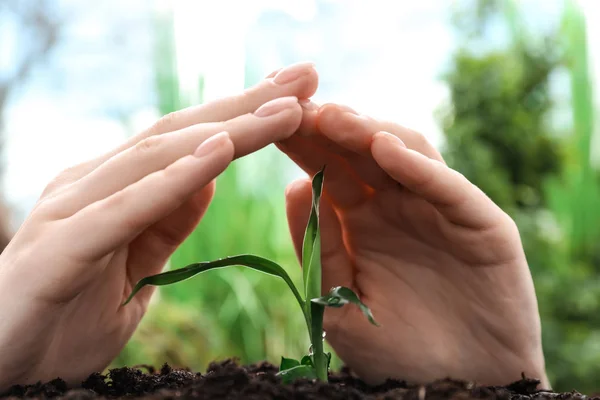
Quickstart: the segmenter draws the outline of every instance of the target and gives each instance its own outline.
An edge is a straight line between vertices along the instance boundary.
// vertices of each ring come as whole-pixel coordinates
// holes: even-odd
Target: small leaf
[[[282,357],[281,356],[280,371],[283,371],[300,365],[301,364],[298,360]]]
[[[324,168],[313,177],[312,184],[312,203],[311,210],[304,237],[302,253],[302,259],[303,279],[306,299],[321,295],[321,260],[319,222],[319,204],[323,186]]]
[[[303,365],[313,366],[313,361],[311,357],[307,355],[306,355],[301,359],[300,364]]]
[[[279,265],[274,262],[264,258],[252,255],[239,255],[208,262],[195,263],[182,268],[151,276],[146,277],[137,282],[130,295],[123,305],[129,303],[139,290],[148,285],[160,286],[173,284],[190,278],[198,274],[209,270],[231,266],[244,266],[264,273],[282,278],[287,284],[292,291],[302,309],[304,308],[304,300],[286,271]]]
[[[350,303],[357,305],[363,313],[373,325],[380,326],[374,319],[371,311],[359,298],[352,290],[346,287],[340,287],[342,286],[331,289],[327,295],[317,298],[311,299],[311,302],[325,306],[338,308]]]
[[[281,377],[283,383],[290,383],[297,379],[302,379],[302,378],[311,380],[316,379],[317,376],[315,370],[312,366],[304,365],[300,365],[283,371],[278,372],[276,375]]]

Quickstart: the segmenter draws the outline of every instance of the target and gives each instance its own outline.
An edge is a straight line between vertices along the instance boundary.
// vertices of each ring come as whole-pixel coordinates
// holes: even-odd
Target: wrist
[[[52,341],[57,324],[56,310],[50,310],[48,306],[35,301],[27,295],[27,290],[17,283],[18,279],[12,276],[12,270],[7,273],[0,263],[0,319],[0,355],[0,393],[15,384],[24,384],[31,383],[42,378],[35,369],[39,363],[46,355],[44,350],[48,347],[48,343]]]

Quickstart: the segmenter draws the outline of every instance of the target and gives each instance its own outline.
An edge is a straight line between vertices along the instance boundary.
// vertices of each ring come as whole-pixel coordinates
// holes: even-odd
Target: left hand
[[[233,159],[249,154],[292,134],[301,122],[302,112],[297,99],[314,94],[317,84],[317,73],[311,65],[297,64],[284,69],[244,92],[170,114],[111,152],[64,171],[47,187],[33,210],[0,257],[0,392],[14,383],[27,384],[59,377],[72,384],[78,384],[91,373],[103,370],[121,350],[136,328],[149,303],[153,288],[146,288],[126,307],[120,307],[136,282],[145,276],[158,273],[175,250],[196,227],[213,198],[215,180]]]
[[[541,343],[540,319],[532,280],[515,223],[481,191],[460,174],[446,166],[441,156],[422,135],[398,125],[363,116],[346,107],[334,105],[317,106],[304,102],[303,122],[295,135],[279,143],[278,147],[311,176],[326,165],[320,216],[322,247],[323,291],[338,285],[352,287],[372,310],[381,327],[372,327],[356,308],[326,309],[324,324],[328,340],[342,360],[368,382],[378,382],[391,377],[422,383],[449,376],[491,385],[504,384],[520,379],[521,372],[542,380],[542,387],[548,388]],[[303,235],[311,203],[311,187],[309,179],[302,179],[288,186],[286,193],[288,219],[293,240],[300,258]]]

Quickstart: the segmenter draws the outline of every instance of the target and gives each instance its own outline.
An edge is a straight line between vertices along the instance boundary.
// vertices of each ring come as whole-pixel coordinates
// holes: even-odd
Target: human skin
[[[303,122],[295,135],[278,143],[278,147],[311,176],[326,165],[321,210],[323,291],[338,285],[352,287],[372,310],[381,327],[371,326],[356,308],[327,309],[324,321],[328,341],[342,360],[367,382],[378,383],[389,377],[422,383],[445,377],[464,379],[490,385],[504,385],[521,378],[521,373],[541,380],[541,388],[551,388],[545,372],[539,312],[534,287],[518,231],[514,221],[462,175],[447,166],[439,152],[420,134],[398,125],[364,116],[345,106],[330,104],[320,107],[309,101],[303,101]],[[287,212],[292,238],[300,259],[304,230],[311,204],[311,184],[308,178],[291,183],[286,191]]]
[[[160,272],[171,255],[197,225],[209,205],[215,190],[215,179],[233,160],[293,134],[301,123],[302,111],[297,99],[310,97],[316,90],[319,78],[312,64],[297,64],[277,72],[244,93],[167,115],[151,127],[109,153],[64,171],[45,190],[33,210],[0,257],[0,391],[13,384],[26,384],[60,377],[72,384],[78,384],[91,373],[103,370],[118,354],[131,336],[145,312],[153,290],[149,288],[142,290],[126,308],[121,305],[138,279]]]

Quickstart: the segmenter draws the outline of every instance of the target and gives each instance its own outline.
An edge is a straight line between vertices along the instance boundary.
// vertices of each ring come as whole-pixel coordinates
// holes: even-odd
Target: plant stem
[[[323,317],[325,308],[323,305],[317,304],[311,301],[310,303],[311,311],[311,338],[313,354],[313,361],[316,373],[318,379],[324,382],[328,382],[328,359],[323,350]]]

